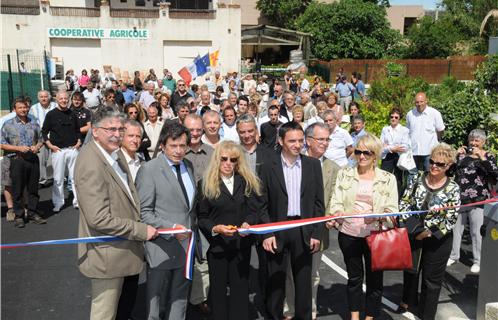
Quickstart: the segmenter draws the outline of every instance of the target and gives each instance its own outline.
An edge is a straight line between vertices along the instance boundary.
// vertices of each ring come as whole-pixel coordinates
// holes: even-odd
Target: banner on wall
[[[100,39],[112,39],[135,40],[142,40],[150,38],[150,31],[147,29],[115,29],[93,28],[48,28],[47,31],[49,38],[77,38]]]

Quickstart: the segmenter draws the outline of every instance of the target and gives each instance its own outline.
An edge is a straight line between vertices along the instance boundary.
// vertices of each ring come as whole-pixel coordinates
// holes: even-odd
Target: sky
[[[391,5],[423,5],[425,10],[434,10],[436,7],[436,3],[441,2],[438,0],[391,0],[389,1]]]

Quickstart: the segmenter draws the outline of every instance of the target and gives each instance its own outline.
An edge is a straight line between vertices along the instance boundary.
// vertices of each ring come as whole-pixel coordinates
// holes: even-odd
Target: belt
[[[301,216],[287,216],[286,219],[289,220],[297,220],[301,219]]]

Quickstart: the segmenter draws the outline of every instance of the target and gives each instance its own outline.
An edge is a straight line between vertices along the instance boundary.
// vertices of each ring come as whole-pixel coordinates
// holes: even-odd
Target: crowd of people
[[[38,208],[38,191],[52,183],[53,211],[57,213],[69,202],[79,211],[79,237],[108,235],[119,236],[130,241],[78,244],[78,264],[81,272],[92,281],[91,319],[129,319],[137,293],[138,279],[145,257],[147,282],[147,319],[185,319],[188,302],[215,319],[249,319],[248,295],[251,248],[256,249],[259,268],[257,282],[266,308],[259,311],[268,319],[315,319],[321,255],[331,241],[338,241],[348,273],[347,298],[351,319],[358,319],[364,310],[365,320],[380,316],[384,272],[372,270],[366,238],[375,230],[404,226],[409,230],[414,267],[404,271],[402,299],[398,312],[414,312],[422,319],[434,319],[446,266],[458,262],[463,229],[469,219],[472,240],[473,264],[470,272],[479,273],[481,237],[479,229],[483,222],[483,206],[473,206],[459,210],[457,206],[490,198],[498,175],[496,157],[485,149],[486,133],[478,128],[469,133],[469,144],[455,149],[441,140],[446,126],[439,111],[429,106],[427,96],[421,91],[414,98],[414,108],[404,115],[400,108],[393,108],[380,137],[367,132],[359,101],[368,100],[360,74],[353,72],[350,82],[341,69],[334,86],[326,88],[317,76],[311,83],[304,75],[286,74],[281,81],[263,76],[213,73],[201,86],[174,79],[167,69],[161,80],[152,69],[143,82],[138,71],[131,84],[118,80],[109,69],[102,79],[94,69],[89,77],[86,70],[77,78],[71,70],[67,73],[65,90],[59,91],[53,102],[48,91],[41,90],[34,105],[25,97],[15,99],[12,112],[1,119],[2,183],[8,208],[7,219],[20,229],[29,222],[43,224],[48,222]],[[426,214],[415,216],[403,215],[396,219],[345,218],[257,236],[239,233],[238,229],[257,224],[296,220],[329,215],[394,212],[426,209]],[[197,234],[193,281],[187,280],[184,275],[190,231]],[[172,235],[158,234],[161,228],[177,228],[180,232]],[[329,231],[332,227],[338,230],[338,239],[331,239]],[[71,195],[68,201],[63,194],[65,184]],[[363,301],[362,285],[366,277],[366,296]],[[412,159],[413,168],[400,164]],[[399,121],[406,117],[406,127]]]

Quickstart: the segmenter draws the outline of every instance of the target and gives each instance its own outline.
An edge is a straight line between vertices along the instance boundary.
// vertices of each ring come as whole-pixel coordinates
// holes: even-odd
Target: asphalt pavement
[[[79,273],[77,266],[77,254],[76,245],[54,245],[47,246],[6,249],[1,251],[1,318],[12,320],[36,319],[43,320],[89,319],[91,297],[89,280]],[[471,257],[469,236],[466,232],[462,248],[461,261],[447,268],[446,275],[439,301],[437,320],[457,319],[475,319],[479,276],[470,273]],[[51,188],[40,189],[41,201],[39,207],[48,219],[48,223],[44,225],[27,224],[24,229],[16,229],[13,223],[6,222],[5,217],[6,208],[2,206],[1,231],[1,240],[3,244],[77,237],[79,211],[70,206],[63,208],[59,214],[53,214],[50,198]],[[337,233],[332,231],[330,248],[324,253],[320,270],[320,284],[318,292],[318,319],[349,319],[346,296],[347,275],[341,252],[337,243]],[[377,319],[410,319],[402,315],[396,314],[393,310],[400,301],[402,290],[402,273],[397,271],[384,272],[384,286],[382,315]],[[262,300],[257,287],[257,281],[255,277],[251,278],[250,308],[251,319],[261,319]],[[142,274],[133,319],[145,319],[145,279]],[[205,319],[190,305],[186,319],[193,320]],[[252,276],[256,275],[257,270],[253,267]]]

